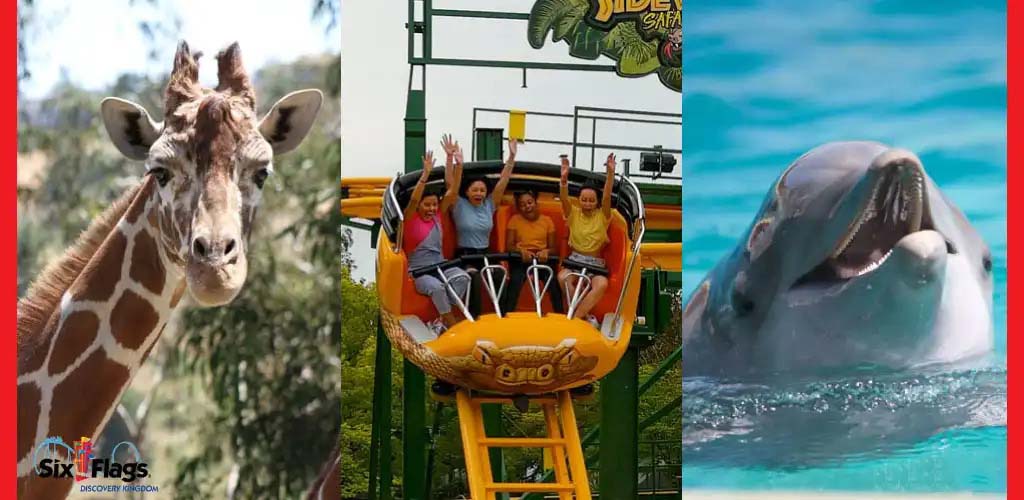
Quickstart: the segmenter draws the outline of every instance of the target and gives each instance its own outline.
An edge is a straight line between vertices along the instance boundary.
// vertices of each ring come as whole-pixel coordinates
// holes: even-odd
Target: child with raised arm
[[[611,196],[614,184],[616,161],[614,154],[609,154],[606,163],[606,176],[603,192],[599,192],[595,186],[586,185],[579,191],[578,204],[572,204],[568,189],[569,161],[564,154],[561,159],[560,200],[569,231],[569,245],[571,252],[569,259],[597,267],[606,268],[606,262],[601,256],[604,248],[609,241],[608,230],[611,220]],[[591,278],[591,289],[583,298],[573,314],[575,318],[586,319],[596,328],[600,328],[600,322],[590,312],[606,292],[608,285],[608,278],[594,274]],[[569,275],[571,271],[563,268],[558,275],[559,285],[564,288],[568,285],[570,290],[575,286],[577,278]]]
[[[403,238],[402,247],[406,254],[409,269],[438,264],[445,262],[442,249],[443,235],[442,225],[438,215],[440,196],[437,191],[425,192],[426,183],[434,163],[433,153],[428,150],[423,158],[423,172],[414,189],[409,202],[404,211]],[[415,287],[419,293],[430,297],[439,314],[439,318],[428,322],[427,326],[438,335],[456,323],[458,319],[452,311],[452,300],[445,284],[434,272],[414,279]],[[444,270],[444,274],[450,281],[455,294],[461,297],[465,292],[470,280],[464,278],[456,279],[459,275],[466,276],[465,270],[455,267]]]
[[[462,151],[457,142],[453,142],[449,134],[442,138],[442,145],[447,153],[451,168],[446,167],[446,171],[452,174],[447,178],[449,194],[457,188],[460,195],[442,205],[442,211],[451,208],[453,221],[457,232],[457,246],[455,257],[484,254],[489,253],[490,237],[494,222],[493,218],[507,187],[515,161],[517,146],[516,141],[509,139],[509,153],[498,181],[492,190],[484,177],[463,179],[463,163]],[[479,315],[483,290],[481,277],[475,268],[466,267],[473,277],[470,293],[469,308],[470,313],[475,316]]]

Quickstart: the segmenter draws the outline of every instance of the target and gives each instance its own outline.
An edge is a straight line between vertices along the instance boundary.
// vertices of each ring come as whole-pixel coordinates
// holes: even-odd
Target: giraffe
[[[257,120],[255,97],[236,42],[217,54],[218,86],[209,89],[198,84],[198,52],[193,53],[184,40],[178,45],[164,97],[165,121],[157,123],[141,105],[114,97],[102,100],[100,114],[114,146],[129,159],[145,161],[145,175],[137,185],[130,188],[85,230],[74,245],[42,272],[18,304],[18,445],[18,489],[20,498],[64,498],[72,486],[72,479],[41,478],[34,473],[33,450],[44,439],[53,435],[68,443],[98,435],[186,292],[201,306],[219,306],[231,302],[244,284],[247,272],[246,249],[265,180],[273,171],[272,158],[296,148],[312,126],[324,98],[315,88],[294,92],[280,99],[262,119]]]

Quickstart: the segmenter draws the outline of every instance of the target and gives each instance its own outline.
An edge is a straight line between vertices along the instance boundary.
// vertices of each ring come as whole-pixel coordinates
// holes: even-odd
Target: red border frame
[[[1019,282],[1021,278],[1013,278],[1016,274],[1011,271],[1015,268],[1009,264],[1010,259],[1017,263],[1016,252],[1024,235],[1016,225],[1024,200],[1013,196],[1017,190],[1020,174],[1011,167],[1020,156],[1020,149],[1015,146],[1019,130],[1017,116],[1013,113],[1020,108],[1021,95],[1012,85],[1021,70],[1019,56],[1015,62],[1014,57],[1020,54],[1020,41],[1021,41],[1019,16],[1021,8],[1021,3],[1007,0],[1007,32],[1006,58],[1007,94],[1006,127],[1007,149],[1006,153],[1007,211],[1007,372],[1007,475],[1007,498],[1014,498],[1009,494],[1019,491],[1020,478],[1015,475],[1015,466],[1022,454],[1021,439],[1010,439],[1009,425],[1010,415],[1017,415],[1020,410],[1017,383],[1013,382],[1015,371],[1009,369],[1013,359],[1020,357],[1019,352],[1024,343],[1019,343],[1010,339],[1010,332],[1022,331],[1018,327],[1022,320],[1022,315],[1016,312],[1024,302],[1012,285]]]
[[[0,93],[5,110],[0,121],[0,143],[13,162],[5,168],[0,168],[2,191],[2,213],[8,214],[0,217],[0,225],[7,236],[0,252],[1,280],[7,284],[7,291],[0,298],[3,308],[3,316],[12,328],[10,339],[0,349],[0,366],[5,367],[9,375],[3,377],[12,382],[0,383],[0,401],[13,402],[7,407],[15,411],[4,411],[0,426],[7,430],[5,459],[7,474],[0,474],[0,491],[9,491],[1,496],[7,498],[17,498],[16,483],[17,401],[17,363],[16,354],[17,284],[17,115],[17,2],[9,1],[1,4],[3,22],[10,30],[6,37],[10,44],[0,57],[3,76],[0,80]]]

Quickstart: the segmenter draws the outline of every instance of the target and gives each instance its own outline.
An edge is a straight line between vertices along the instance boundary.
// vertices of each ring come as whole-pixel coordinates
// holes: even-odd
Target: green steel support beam
[[[404,360],[403,369],[403,430],[402,434],[403,444],[402,500],[428,500],[424,493],[426,489],[426,458],[427,454],[426,423],[426,395],[425,376],[422,371],[408,360]]]
[[[407,58],[411,65],[415,55],[414,53],[415,13],[415,0],[409,0],[408,4],[407,21],[406,25],[407,33]]]
[[[426,149],[425,90],[415,90],[409,89],[407,97],[406,115],[404,119],[405,127],[405,174],[422,169],[422,157]]]
[[[648,230],[644,233],[643,242],[648,243],[676,243],[681,242],[681,232],[677,230]]]
[[[644,393],[656,382],[659,381],[672,366],[680,362],[682,350],[682,346],[680,346],[661,363],[644,381],[639,388],[640,395]]]
[[[408,62],[412,65],[434,65],[501,68],[556,70],[585,71],[595,71],[608,72],[615,71],[615,65],[542,62],[530,61],[503,61],[455,58],[436,58],[414,57]]]
[[[500,404],[486,404],[482,406],[485,431],[488,437],[505,437],[505,432],[502,419],[502,409]],[[492,476],[495,482],[504,482],[506,478],[503,450],[500,448],[490,448],[488,451],[491,464],[491,470]],[[498,493],[496,496],[498,500],[508,500],[509,496],[507,493]]]
[[[376,220],[373,225],[370,231],[370,243],[371,249],[376,249],[379,236],[382,225],[380,221]]]
[[[371,425],[369,496],[369,500],[391,500],[392,465],[391,448],[391,391],[392,387],[391,366],[391,345],[383,330],[378,316],[376,336],[376,346],[374,372],[373,403],[373,419]]]
[[[444,410],[444,406],[441,402],[437,402],[434,406],[433,421],[429,436],[429,440],[430,444],[427,458],[426,473],[426,482],[424,492],[424,498],[433,498],[431,492],[436,453],[437,443],[440,430],[440,425]]]
[[[529,13],[502,12],[490,11],[462,10],[448,9],[432,9],[433,16],[444,17],[455,17],[474,18],[495,19],[522,20],[529,20]]]
[[[658,331],[657,326],[659,322],[659,317],[662,312],[658,310],[659,282],[659,276],[657,271],[649,270],[644,270],[641,274],[641,283],[639,294],[637,317],[638,319],[643,318],[643,324],[636,324],[633,329],[633,334],[638,341],[643,337],[647,340],[651,339]]]
[[[403,445],[402,500],[426,500],[424,494],[427,488],[426,473],[427,440],[426,419],[426,384],[424,372],[406,359],[403,365],[403,428],[402,437]],[[414,90],[408,89],[405,123],[405,173],[422,169],[422,157],[426,148],[425,90]]]
[[[645,204],[651,204],[674,205],[681,206],[682,202],[682,188],[677,184],[647,183],[636,183]]]
[[[638,347],[629,346],[616,368],[601,380],[600,403],[601,410],[599,464],[599,491],[602,499],[630,499],[637,498],[638,487],[637,483],[639,458],[638,403],[639,399],[638,360]]]
[[[497,128],[477,128],[474,132],[475,136],[474,143],[476,145],[474,161],[503,160],[503,129]]]
[[[667,404],[657,411],[640,422],[639,427],[639,431],[642,432],[648,428],[648,427],[662,418],[676,410],[681,410],[682,396],[679,396],[671,402]]]
[[[347,217],[342,217],[341,221],[341,225],[357,229],[371,231],[373,230],[374,226],[373,224],[368,224],[355,221]]]
[[[423,38],[423,56],[427,58],[432,58],[432,18],[436,13],[432,6],[432,0],[423,0],[424,31]]]

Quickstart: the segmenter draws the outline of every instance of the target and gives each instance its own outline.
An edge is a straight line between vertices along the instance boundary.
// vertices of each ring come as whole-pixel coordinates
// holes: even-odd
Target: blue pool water
[[[785,166],[809,148],[830,140],[869,139],[909,148],[921,157],[929,174],[983,235],[994,253],[996,350],[992,358],[975,365],[892,373],[868,371],[793,380],[770,386],[700,378],[684,379],[684,488],[912,491],[1006,491],[1006,323],[1005,3],[988,1],[814,2],[795,1],[689,2],[684,10],[684,286],[690,291],[748,227],[769,186]]]

